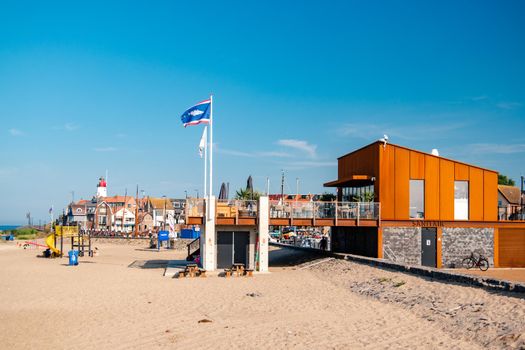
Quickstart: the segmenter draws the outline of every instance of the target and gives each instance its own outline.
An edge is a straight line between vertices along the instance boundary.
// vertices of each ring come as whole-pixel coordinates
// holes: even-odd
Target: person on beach
[[[326,236],[323,236],[320,242],[320,249],[323,251],[325,251],[327,247],[327,241]]]

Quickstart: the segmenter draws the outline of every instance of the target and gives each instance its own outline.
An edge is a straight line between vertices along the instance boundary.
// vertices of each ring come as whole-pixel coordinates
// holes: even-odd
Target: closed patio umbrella
[[[228,195],[226,186],[224,182],[223,182],[220,188],[218,199],[221,200],[226,200],[228,199]]]
[[[253,185],[253,180],[251,176],[252,175],[250,175],[247,180],[246,192],[247,191],[249,191],[252,201],[253,199],[253,190],[254,192]]]

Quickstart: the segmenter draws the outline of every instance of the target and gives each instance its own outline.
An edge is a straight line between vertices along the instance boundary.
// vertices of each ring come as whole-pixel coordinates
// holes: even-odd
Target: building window
[[[469,185],[468,181],[454,181],[454,220],[469,220]]]
[[[365,185],[367,186],[343,187],[342,190],[342,202],[373,202],[375,197],[374,190],[374,185]]]
[[[411,219],[424,219],[424,180],[410,180],[410,187],[409,210],[409,214]]]

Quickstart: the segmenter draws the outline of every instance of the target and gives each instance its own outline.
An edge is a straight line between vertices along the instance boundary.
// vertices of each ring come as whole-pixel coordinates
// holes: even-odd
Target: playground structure
[[[46,245],[50,251],[52,257],[63,257],[64,239],[70,239],[71,245],[71,250],[75,250],[77,248],[79,256],[83,256],[87,253],[89,257],[93,257],[93,252],[91,244],[91,238],[90,234],[82,230],[80,230],[78,226],[55,226],[55,231],[46,237],[45,241]],[[57,248],[57,238],[60,237],[60,249]]]

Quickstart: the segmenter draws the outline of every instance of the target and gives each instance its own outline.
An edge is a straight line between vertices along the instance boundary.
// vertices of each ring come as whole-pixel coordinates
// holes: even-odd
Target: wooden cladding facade
[[[497,221],[497,172],[457,162],[421,152],[390,144],[385,147],[381,144],[377,144],[379,153],[379,200],[381,204],[381,219],[386,220],[409,220],[409,192],[410,180],[424,180],[424,220],[454,221],[454,181],[469,181],[469,221]]]
[[[525,267],[525,228],[519,229],[515,229],[499,228],[498,239],[494,241],[498,243],[496,251],[497,251],[499,259],[499,267]]]
[[[344,180],[356,175],[367,175],[374,178],[375,201],[381,202],[381,220],[409,220],[410,180],[424,180],[424,220],[454,221],[454,181],[467,181],[469,185],[469,221],[497,221],[497,192],[497,172],[458,162],[391,144],[384,145],[380,142],[376,142],[338,159],[338,180]]]
[[[366,175],[377,179],[379,175],[379,148],[378,144],[374,143],[342,157],[338,158],[338,179],[345,179],[353,176]],[[378,181],[375,181],[374,186],[374,193],[379,193]],[[376,196],[375,201],[380,200]]]

